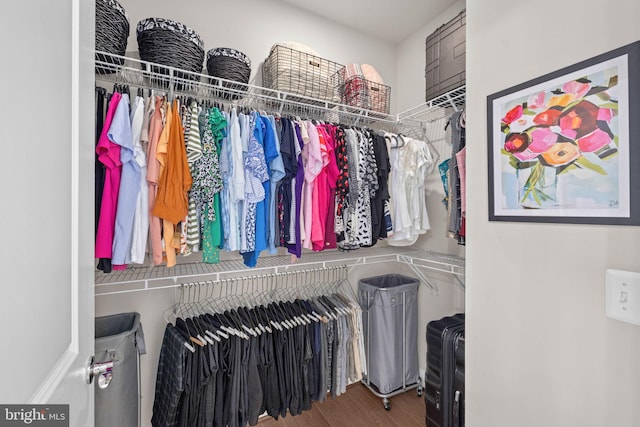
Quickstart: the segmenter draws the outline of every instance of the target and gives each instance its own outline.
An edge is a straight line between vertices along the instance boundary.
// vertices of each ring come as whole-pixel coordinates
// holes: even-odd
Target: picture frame
[[[577,63],[487,96],[489,221],[511,221],[584,224],[640,225],[640,59],[640,40],[630,44]]]

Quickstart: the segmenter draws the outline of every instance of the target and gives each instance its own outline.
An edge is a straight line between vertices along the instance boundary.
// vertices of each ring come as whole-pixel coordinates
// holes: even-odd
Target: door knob
[[[98,385],[100,389],[106,389],[110,383],[113,377],[113,371],[114,363],[113,361],[109,361],[97,363],[94,362],[94,357],[92,356],[87,367],[87,383],[90,384],[93,382],[94,377],[98,376]]]

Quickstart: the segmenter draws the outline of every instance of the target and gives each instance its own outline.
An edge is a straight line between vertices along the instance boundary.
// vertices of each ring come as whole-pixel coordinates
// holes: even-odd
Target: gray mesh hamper
[[[419,373],[417,339],[418,318],[417,307],[417,296],[419,280],[398,274],[392,274],[362,279],[358,282],[359,301],[363,311],[363,331],[365,339],[365,348],[367,359],[367,375],[363,381],[377,396],[382,397],[385,408],[389,409],[388,397],[405,391],[409,388],[417,388],[421,395],[421,384]]]
[[[111,381],[106,388],[100,388],[95,380],[95,427],[135,427],[139,425],[139,355],[145,353],[143,332],[139,313],[123,313],[95,318],[95,363],[114,361],[113,376]]]

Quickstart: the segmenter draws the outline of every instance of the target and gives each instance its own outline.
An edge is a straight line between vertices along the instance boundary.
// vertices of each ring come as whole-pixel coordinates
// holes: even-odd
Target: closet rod
[[[329,101],[233,81],[207,75],[185,71],[174,67],[156,64],[134,58],[96,51],[96,81],[116,83],[160,91],[170,96],[185,95],[205,100],[217,100],[234,106],[268,110],[283,114],[294,114],[298,112],[306,112],[316,117],[306,117],[320,120],[351,125],[370,126],[398,132],[402,129],[411,130],[420,127],[420,122],[412,119],[400,120],[397,115],[391,115]]]
[[[220,287],[220,297],[228,297],[236,295],[242,295],[252,292],[264,290],[275,291],[279,289],[295,289],[300,287],[325,284],[348,281],[348,275],[349,271],[347,265],[338,265],[321,268],[309,268],[297,270],[269,273],[258,275],[252,275],[223,278],[215,280],[195,281],[180,284],[179,287],[199,286],[216,287]]]
[[[182,299],[186,292],[187,296],[187,302],[194,302],[201,299],[202,295],[209,300],[246,303],[251,300],[284,300],[293,299],[315,293],[335,292],[344,285],[344,290],[356,301],[357,297],[348,281],[348,270],[346,266],[333,266],[326,268],[317,268],[249,276],[227,278],[218,280],[198,281],[182,284],[177,287]]]

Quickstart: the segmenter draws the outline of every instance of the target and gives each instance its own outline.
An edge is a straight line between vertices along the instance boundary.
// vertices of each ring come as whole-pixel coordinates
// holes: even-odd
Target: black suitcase
[[[464,425],[463,408],[463,390],[459,390],[456,386],[455,374],[456,370],[456,353],[464,353],[464,347],[459,344],[460,339],[464,334],[464,314],[445,317],[439,320],[429,322],[427,326],[427,362],[425,386],[426,421],[427,427],[460,427]],[[457,358],[464,364],[463,354]],[[459,370],[459,374],[463,375],[463,370]],[[458,399],[456,404],[456,394]],[[454,416],[454,406],[456,411]]]
[[[465,373],[465,339],[464,335],[460,335],[455,344],[455,363],[454,386],[453,418],[453,426],[465,426]]]

